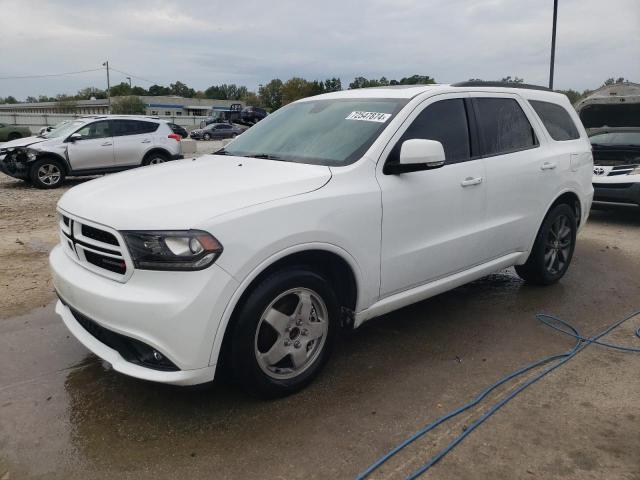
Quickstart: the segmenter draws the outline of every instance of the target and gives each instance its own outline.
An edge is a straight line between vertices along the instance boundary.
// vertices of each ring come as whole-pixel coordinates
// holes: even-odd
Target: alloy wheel
[[[313,364],[322,351],[327,337],[329,323],[327,306],[321,297],[315,292],[306,288],[294,288],[281,293],[265,309],[257,326],[254,345],[256,359],[263,372],[273,378],[284,380],[298,376]]]
[[[151,165],[160,164],[165,162],[165,159],[161,157],[154,157],[149,161],[149,165]]]
[[[51,164],[44,164],[37,170],[37,176],[39,180],[42,184],[50,186],[57,184],[60,180],[61,176],[61,172],[58,166]]]
[[[572,232],[569,219],[566,215],[560,215],[555,220],[550,227],[547,236],[547,240],[545,246],[544,260],[546,269],[550,274],[555,275],[562,271],[565,267],[569,259],[569,255],[571,250]]]

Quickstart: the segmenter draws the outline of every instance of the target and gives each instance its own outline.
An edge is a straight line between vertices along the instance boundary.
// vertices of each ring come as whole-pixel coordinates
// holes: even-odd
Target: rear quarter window
[[[574,140],[580,138],[580,134],[568,112],[561,106],[550,102],[531,100],[529,102],[542,121],[547,131],[553,140],[560,141]]]

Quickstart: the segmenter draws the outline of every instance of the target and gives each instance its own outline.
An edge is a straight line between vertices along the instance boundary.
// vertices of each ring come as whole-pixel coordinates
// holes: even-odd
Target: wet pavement
[[[510,269],[373,321],[342,338],[323,374],[307,390],[289,398],[266,402],[249,398],[233,386],[221,383],[208,388],[180,388],[141,382],[116,373],[72,338],[53,311],[53,304],[0,322],[0,479],[171,478],[352,478],[388,449],[425,424],[465,402],[501,376],[537,358],[569,349],[573,342],[538,323],[533,316],[540,311],[566,318],[589,336],[640,307],[640,209],[621,207],[593,211],[590,222],[581,234],[572,266],[562,283],[546,288],[525,286]],[[524,393],[470,435],[468,439],[424,477],[445,479],[586,478],[640,479],[640,356],[591,347]],[[485,403],[416,443],[372,478],[401,478],[442,447],[489,404]],[[632,344],[639,320],[624,325],[608,340]]]

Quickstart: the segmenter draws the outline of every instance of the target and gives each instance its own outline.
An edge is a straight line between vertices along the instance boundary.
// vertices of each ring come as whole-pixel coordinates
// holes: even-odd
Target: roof
[[[457,84],[405,85],[344,90],[320,95],[301,100],[303,101],[310,100],[340,98],[399,98],[410,99],[425,93],[437,94],[448,93],[483,92],[516,93],[526,98],[537,99],[552,98],[557,101],[567,97],[562,94],[550,91],[544,87],[530,86],[519,87],[517,83],[505,87],[501,82],[485,82],[481,84],[476,82],[472,85],[468,85],[468,82]]]

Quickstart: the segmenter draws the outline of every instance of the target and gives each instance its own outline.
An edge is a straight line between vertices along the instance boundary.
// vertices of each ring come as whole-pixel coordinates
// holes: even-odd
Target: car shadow
[[[591,209],[588,222],[593,223],[613,225],[640,226],[640,206],[621,204],[594,203]]]

